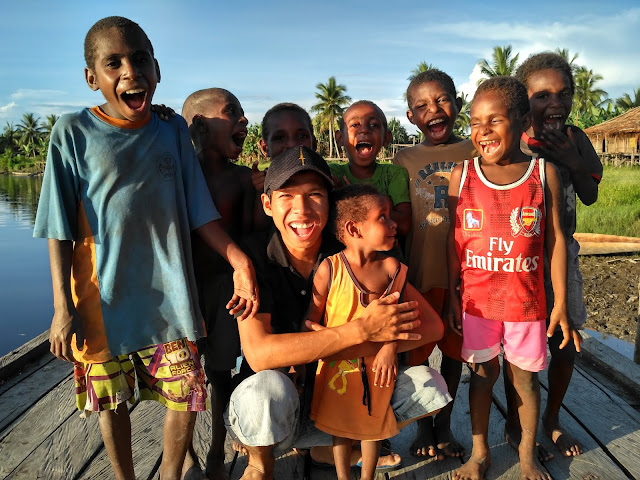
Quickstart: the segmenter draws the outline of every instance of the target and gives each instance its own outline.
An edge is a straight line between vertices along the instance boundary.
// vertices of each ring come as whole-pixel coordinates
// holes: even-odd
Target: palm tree
[[[40,119],[32,113],[24,113],[21,121],[17,125],[18,130],[20,137],[20,144],[23,146],[28,145],[26,151],[35,155],[35,145],[42,133],[43,128],[40,124]]]
[[[57,121],[60,118],[54,114],[53,114],[46,116],[46,124],[42,127],[42,131],[47,139],[47,141],[50,137],[52,129],[54,125]]]
[[[616,105],[620,110],[625,111],[640,106],[640,86],[633,92],[634,98],[633,101],[631,97],[627,92],[621,97],[616,100]]]
[[[492,62],[490,65],[485,59],[481,59],[477,64],[480,68],[482,74],[489,78],[500,76],[510,76],[514,74],[517,67],[517,64],[519,53],[512,57],[512,49],[511,44],[503,47],[494,46],[492,57]],[[480,79],[477,84],[483,83],[484,79]]]
[[[346,86],[337,84],[335,77],[331,76],[326,84],[319,83],[315,86],[318,91],[315,94],[318,103],[311,107],[311,111],[317,113],[320,118],[322,128],[329,130],[329,157],[333,157],[333,149],[335,142],[335,131],[337,127],[337,119],[342,115],[344,108],[351,102],[351,98],[345,94],[347,89]]]
[[[433,64],[428,63],[425,61],[421,61],[417,66],[417,67],[411,70],[410,75],[406,80],[411,81],[419,74],[427,71],[436,68]]]
[[[1,135],[0,136],[0,153],[4,152],[6,149],[10,149],[14,154],[17,150],[19,141],[19,133],[12,123],[6,122],[5,126]]]
[[[397,144],[405,144],[409,142],[408,134],[405,128],[396,117],[392,117],[388,123],[388,129],[392,134],[392,143]]]
[[[572,57],[568,49],[564,49],[556,48],[555,53],[561,56],[565,59],[569,65],[574,76],[580,67],[575,61],[576,61],[579,55],[577,52]]]
[[[468,131],[470,126],[470,103],[468,100],[468,95],[459,91],[458,96],[462,101],[462,105],[454,124],[454,133],[458,136],[464,137],[468,135]]]
[[[575,77],[574,109],[578,115],[582,115],[590,113],[602,105],[607,98],[607,92],[601,89],[596,87],[596,83],[603,79],[602,75],[596,74],[591,70],[582,66],[578,68]]]

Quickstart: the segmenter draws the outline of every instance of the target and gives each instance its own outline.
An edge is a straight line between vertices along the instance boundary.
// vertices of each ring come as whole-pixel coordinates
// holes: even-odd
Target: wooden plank
[[[156,401],[143,401],[134,407],[130,413],[132,432],[132,448],[136,477],[140,479],[150,479],[156,476],[162,453],[162,430],[166,408]],[[79,478],[88,480],[113,479],[113,472],[106,451],[102,448],[96,456],[89,463]],[[99,433],[99,429],[96,422],[95,429]]]
[[[52,355],[47,355],[45,354],[34,360],[25,364],[22,369],[12,375],[4,381],[0,383],[0,400],[2,394],[14,387],[16,385],[24,380],[44,366],[57,358]]]
[[[636,237],[632,237],[611,235],[606,234],[584,233],[574,233],[574,239],[580,243],[585,242],[617,243],[640,243],[640,238]]]
[[[2,460],[0,464],[0,478],[4,478],[20,467],[29,471],[29,466],[42,462],[41,456],[47,455],[37,451],[41,444],[47,440],[70,416],[77,412],[74,399],[74,379],[70,376],[60,384],[58,388],[51,391],[28,411],[14,427],[0,442],[0,456]],[[60,448],[66,448],[65,444]],[[37,478],[33,476],[29,478]]]
[[[49,329],[38,336],[0,358],[0,383],[10,378],[26,366],[26,364],[35,360],[49,352]]]
[[[1,435],[5,435],[10,428],[10,425],[58,384],[66,378],[72,375],[72,367],[71,363],[57,359],[48,363],[12,388],[0,395],[0,429]]]
[[[563,404],[579,421],[608,455],[612,456],[635,478],[640,478],[640,459],[637,454],[640,450],[640,413],[634,409],[612,392],[596,382],[588,373],[576,368],[569,389],[565,397]],[[547,388],[546,372],[541,377],[541,383]],[[569,419],[561,417],[561,421],[569,429]],[[606,472],[599,478],[617,478]],[[587,461],[584,454],[576,458]],[[582,442],[584,438],[575,436]],[[572,427],[571,433],[575,434]]]
[[[612,242],[608,243],[598,242],[580,242],[580,255],[603,255],[623,253],[631,253],[640,251],[640,243]]]
[[[578,422],[563,408],[560,413],[560,421],[570,434],[579,440],[585,447],[584,453],[580,456],[572,458],[563,457],[550,439],[541,432],[541,426],[538,427],[538,439],[545,448],[554,454],[554,459],[543,464],[546,470],[551,474],[554,479],[574,479],[578,480],[594,478],[589,475],[596,475],[595,478],[606,479],[620,479],[627,478],[623,473],[599,446],[591,436],[589,432],[582,428]],[[506,412],[506,402],[502,375],[494,388],[494,399],[501,408]],[[541,387],[541,412],[547,400],[547,391]],[[540,379],[546,384],[546,372],[540,372]],[[586,392],[582,394],[591,394]]]

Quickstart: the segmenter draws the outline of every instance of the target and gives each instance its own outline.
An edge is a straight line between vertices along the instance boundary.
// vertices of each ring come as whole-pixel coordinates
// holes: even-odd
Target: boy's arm
[[[373,372],[375,372],[374,379],[374,386],[387,387],[391,386],[397,375],[397,354],[398,344],[395,342],[385,342],[379,349],[371,366]]]
[[[66,361],[74,361],[71,345],[72,338],[75,333],[78,350],[84,345],[84,336],[80,317],[72,300],[71,287],[71,268],[73,256],[73,242],[69,240],[48,239],[48,244],[53,291],[54,313],[50,330],[50,351],[57,357]]]
[[[329,261],[325,259],[319,266],[314,275],[313,282],[312,300],[306,315],[301,327],[301,332],[310,331],[306,325],[309,322],[324,324],[323,319],[325,311],[327,297],[329,292],[329,283],[330,272]]]
[[[359,318],[335,328],[326,328],[314,322],[306,322],[307,327],[312,331],[307,332],[275,334],[271,333],[271,314],[260,313],[237,323],[244,354],[249,364],[254,371],[299,365],[326,358],[349,347],[371,341],[380,342],[402,339],[420,340],[416,330],[421,321],[417,320],[416,302],[397,303],[399,297],[397,293],[384,298],[372,301]]]
[[[545,187],[546,218],[545,229],[545,247],[549,260],[552,285],[555,301],[550,317],[550,322],[547,333],[548,338],[552,336],[559,323],[563,333],[563,340],[559,348],[564,348],[572,338],[578,352],[580,349],[581,337],[575,329],[570,329],[566,309],[566,289],[567,265],[566,244],[561,222],[562,187],[558,172],[553,164],[545,163],[545,169],[547,181]]]
[[[460,291],[461,269],[460,260],[456,251],[455,238],[456,214],[463,165],[459,164],[452,170],[448,191],[448,201],[450,224],[447,240],[448,287],[450,300],[449,302],[448,321],[450,328],[461,336],[462,334]]]
[[[568,126],[566,135],[561,131],[553,129],[547,129],[540,135],[540,139],[544,144],[543,153],[548,155],[556,162],[568,168],[571,174],[571,180],[577,195],[585,205],[592,205],[597,199],[599,182],[602,175],[602,165],[590,142],[584,133],[576,127]],[[582,153],[578,146],[582,147]]]
[[[234,294],[226,307],[231,308],[230,314],[241,313],[238,319],[243,320],[256,314],[259,306],[257,281],[252,262],[249,258],[231,239],[221,226],[220,220],[214,220],[203,225],[196,229],[197,233],[208,245],[222,256],[233,267]]]

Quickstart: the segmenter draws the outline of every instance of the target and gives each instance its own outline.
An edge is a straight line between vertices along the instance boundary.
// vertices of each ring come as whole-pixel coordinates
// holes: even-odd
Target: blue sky
[[[185,98],[195,90],[215,86],[227,88],[239,98],[250,122],[259,122],[267,109],[281,101],[293,101],[307,108],[314,104],[315,85],[334,75],[354,100],[369,99],[379,103],[389,118],[395,116],[408,126],[402,97],[411,70],[423,60],[451,74],[458,88],[473,94],[478,75],[475,65],[481,57],[489,60],[494,46],[511,44],[522,60],[532,53],[562,47],[580,55],[577,61],[605,77],[599,84],[613,99],[640,87],[640,6],[633,0],[590,1],[544,1],[537,3],[459,1],[455,2],[393,1],[344,2],[265,1],[115,1],[103,2],[4,0],[0,27],[0,129],[8,122],[18,123],[24,112],[33,112],[42,117],[51,113],[59,114],[102,103],[102,96],[89,90],[84,81],[83,40],[87,30],[96,20],[109,15],[123,15],[139,23],[152,41],[163,76],[153,101],[166,104],[179,111]]]

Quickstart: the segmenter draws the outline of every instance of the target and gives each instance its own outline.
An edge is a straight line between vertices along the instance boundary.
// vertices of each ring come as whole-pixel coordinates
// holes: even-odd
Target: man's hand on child
[[[172,108],[168,107],[163,104],[157,105],[151,105],[151,111],[156,113],[161,120],[167,121],[171,117],[176,117],[176,113]]]
[[[582,339],[578,332],[570,327],[566,313],[566,308],[554,306],[550,316],[549,326],[547,330],[547,337],[551,338],[553,335],[558,325],[560,325],[563,335],[563,340],[559,346],[559,349],[563,349],[572,339],[573,341],[577,352],[580,352]]]
[[[447,313],[447,317],[449,328],[457,334],[461,336],[463,335],[462,329],[461,314],[461,308],[459,296],[458,295],[455,299],[451,299]]]
[[[84,334],[80,317],[76,309],[72,306],[71,310],[65,309],[56,309],[54,315],[51,326],[49,340],[51,345],[50,350],[53,355],[62,360],[72,362],[74,361],[73,352],[71,347],[71,343],[74,333],[76,337],[76,347],[80,350],[84,344]]]
[[[542,149],[544,155],[552,158],[553,161],[564,165],[572,171],[577,170],[580,166],[581,162],[581,158],[575,144],[573,134],[570,127],[567,127],[567,136],[562,131],[552,128],[547,128],[540,134],[540,140],[544,145]]]
[[[233,276],[234,288],[234,294],[226,306],[229,311],[230,315],[240,314],[237,318],[241,321],[251,316],[255,316],[258,311],[259,306],[258,289],[255,273],[252,263],[237,266],[234,270]]]
[[[264,184],[266,176],[266,168],[264,171],[260,171],[258,167],[260,161],[256,160],[252,165],[252,169],[251,180],[255,190],[260,194],[264,192]]]
[[[371,368],[374,373],[375,371],[374,382],[374,386],[385,387],[392,386],[397,376],[397,356],[395,348],[386,348],[390,345],[384,345],[379,351],[374,360]]]
[[[412,330],[419,326],[421,322],[418,318],[418,302],[412,301],[398,304],[399,295],[398,291],[386,296],[372,301],[365,309],[359,318],[360,323],[365,341],[380,342],[399,340],[420,340],[421,335],[417,333],[409,333],[408,331]]]

